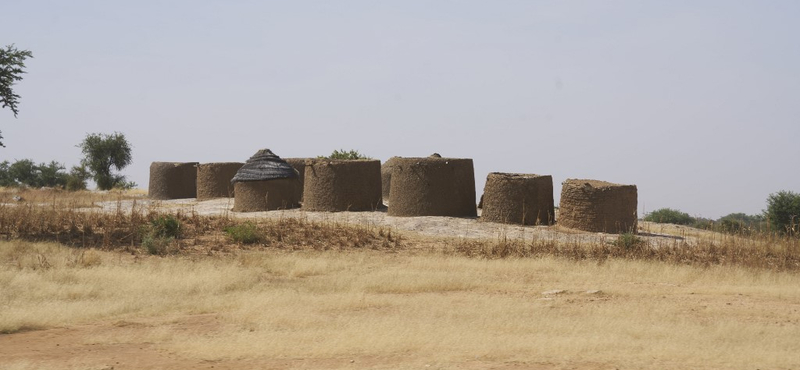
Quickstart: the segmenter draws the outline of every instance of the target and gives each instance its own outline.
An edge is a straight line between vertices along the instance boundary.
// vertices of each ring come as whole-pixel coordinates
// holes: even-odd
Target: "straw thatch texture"
[[[236,182],[234,186],[234,204],[233,211],[238,212],[253,212],[273,210],[295,208],[299,206],[299,200],[297,190],[298,178],[285,178],[262,181],[248,181]]]
[[[546,175],[499,173],[490,173],[487,177],[484,193],[482,197],[482,209],[481,220],[493,222],[528,225],[551,225],[554,220],[554,205],[552,176]]]
[[[152,199],[157,199],[166,200],[171,199],[194,198],[196,197],[197,168],[198,162],[152,162],[150,168],[150,172],[148,192],[148,196]]]
[[[475,201],[476,195],[473,163],[472,159],[440,158],[431,157],[425,158],[402,158],[398,157],[393,164],[391,179],[388,215],[393,216],[439,216],[472,217],[477,216]]]
[[[306,161],[303,209],[311,211],[374,211],[381,205],[381,165],[379,160],[338,160],[319,159]]]
[[[222,162],[218,163],[207,163],[198,165],[197,170],[197,200],[217,198],[233,197],[234,191],[234,187],[231,181],[241,167],[245,164],[241,162]]]
[[[299,176],[292,166],[268,149],[262,149],[257,152],[250,158],[246,162],[237,172],[231,181],[232,183],[246,181],[261,181],[285,178],[296,178]]]
[[[568,179],[562,185],[558,224],[565,227],[595,232],[619,233],[636,232],[637,222],[637,189],[635,185],[623,185],[594,180]]]

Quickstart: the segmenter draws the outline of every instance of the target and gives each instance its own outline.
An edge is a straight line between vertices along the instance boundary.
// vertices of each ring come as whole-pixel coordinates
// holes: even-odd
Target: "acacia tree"
[[[26,73],[24,70],[25,67],[24,62],[26,58],[32,58],[32,53],[27,50],[17,50],[13,44],[0,49],[0,102],[3,108],[9,107],[16,118],[18,114],[18,109],[17,107],[19,95],[14,93],[12,87],[16,81],[22,80],[22,74]],[[5,147],[1,141],[0,146]],[[0,141],[2,136],[0,133]]]
[[[125,176],[112,173],[112,167],[119,171],[124,168],[132,162],[131,147],[123,134],[115,132],[111,135],[99,133],[88,134],[84,140],[77,146],[81,148],[84,157],[81,162],[89,172],[100,190],[109,190],[115,187],[119,187],[128,188],[136,185],[126,181]]]

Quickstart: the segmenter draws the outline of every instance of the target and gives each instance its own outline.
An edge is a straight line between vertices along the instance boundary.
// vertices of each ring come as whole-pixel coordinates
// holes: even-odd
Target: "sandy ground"
[[[107,212],[129,212],[133,210],[146,211],[151,209],[168,210],[176,212],[195,212],[201,215],[226,215],[230,217],[245,219],[264,219],[301,218],[311,221],[364,225],[374,227],[385,227],[409,236],[416,235],[426,237],[453,238],[488,239],[498,240],[504,238],[530,240],[534,239],[555,240],[562,242],[593,243],[617,240],[618,234],[593,233],[553,226],[524,226],[487,222],[483,222],[478,218],[438,217],[396,217],[388,216],[384,209],[373,212],[309,212],[298,209],[246,213],[232,212],[233,199],[224,198],[201,201],[194,199],[183,199],[160,201],[145,199],[128,200],[98,203],[99,208]],[[639,228],[640,236],[646,239],[654,246],[683,242],[694,243],[699,235],[699,230],[673,225],[664,225],[641,222]]]

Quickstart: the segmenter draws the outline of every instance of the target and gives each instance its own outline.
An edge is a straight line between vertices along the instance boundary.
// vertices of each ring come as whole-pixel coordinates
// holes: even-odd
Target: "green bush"
[[[151,228],[152,234],[159,237],[176,238],[180,237],[181,225],[179,221],[176,217],[170,215],[164,216],[159,216],[151,221]]]
[[[65,187],[68,175],[63,172],[64,166],[56,161],[52,161],[48,164],[44,163],[37,164],[29,159],[22,159],[11,163],[7,161],[0,162],[0,186],[24,186],[37,188],[42,187]]]
[[[249,221],[248,222],[227,227],[223,230],[232,238],[232,240],[237,243],[248,244],[252,244],[257,242],[262,239],[262,235],[258,229],[256,225]]]
[[[632,233],[622,233],[618,238],[615,243],[616,246],[625,250],[632,250],[644,246],[646,242],[643,239]]]
[[[655,211],[651,212],[644,217],[644,220],[647,221],[659,223],[667,223],[681,225],[692,225],[695,221],[695,219],[686,213],[676,210],[668,208],[662,208]]]
[[[172,248],[172,243],[174,242],[174,238],[170,237],[165,237],[157,236],[151,233],[145,235],[142,239],[142,245],[149,254],[156,255],[165,255],[170,254],[178,250],[176,248]]]
[[[319,156],[318,158],[336,159],[345,160],[372,159],[360,153],[356,150],[351,150],[347,151],[343,150],[334,150],[330,156],[326,157]]]
[[[779,191],[778,193],[770,194],[767,200],[767,209],[763,214],[773,231],[781,233],[786,233],[795,235],[800,234],[800,194],[789,191]]]

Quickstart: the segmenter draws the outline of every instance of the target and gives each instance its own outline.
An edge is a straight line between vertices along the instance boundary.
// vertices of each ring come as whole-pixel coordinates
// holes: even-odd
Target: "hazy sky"
[[[284,157],[328,155],[333,149],[354,149],[383,161],[392,156],[426,156],[432,153],[474,159],[478,195],[489,171],[552,174],[558,203],[561,182],[568,178],[586,178],[638,185],[640,213],[663,207],[676,208],[696,216],[716,218],[732,212],[759,213],[769,194],[781,190],[800,191],[800,1],[607,1],[65,1],[5,0],[0,13],[0,44],[33,51],[24,80],[14,88],[21,97],[17,120],[8,108],[0,110],[0,126],[7,148],[0,148],[0,161],[30,158],[41,163],[55,159],[70,166],[80,162],[78,144],[87,133],[122,131],[133,145],[134,163],[123,172],[142,187],[147,187],[151,161],[242,162],[262,147]]]

